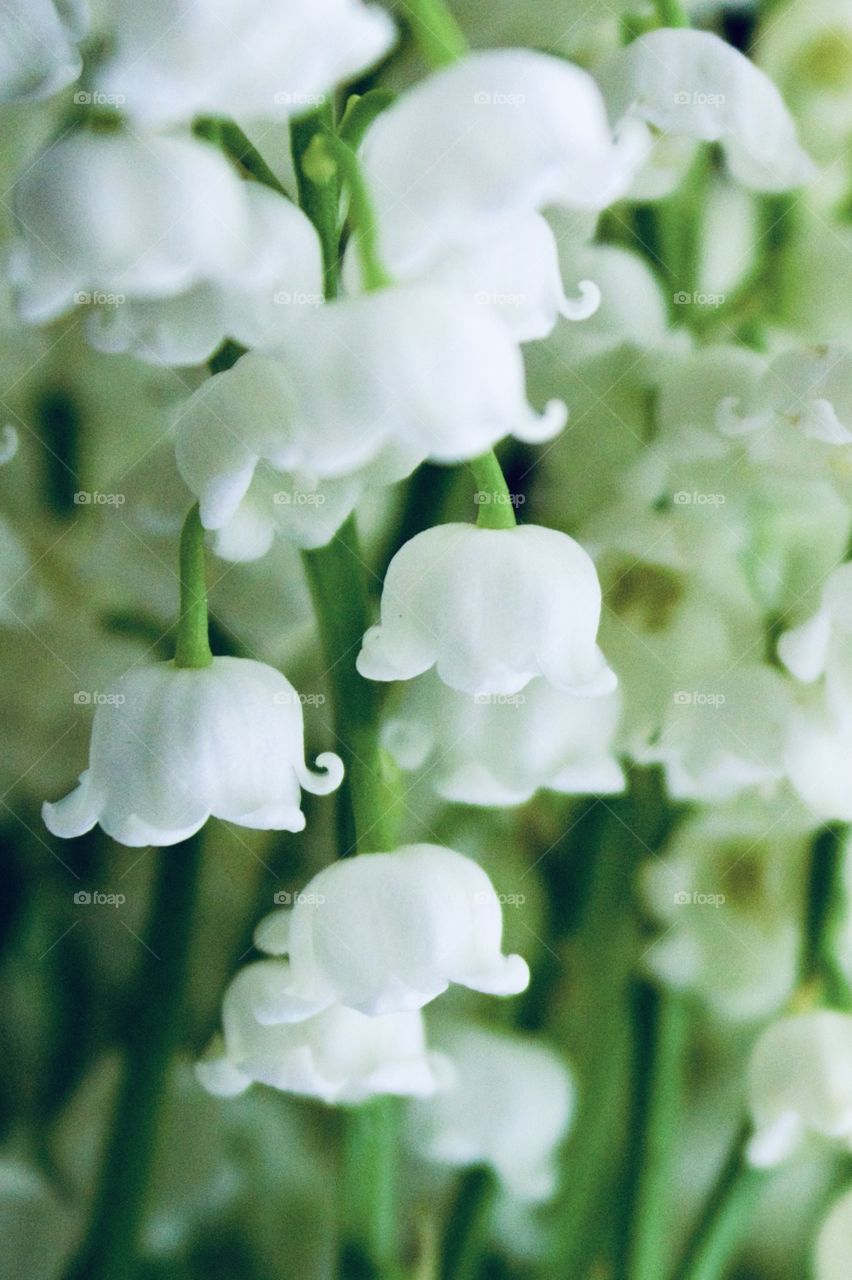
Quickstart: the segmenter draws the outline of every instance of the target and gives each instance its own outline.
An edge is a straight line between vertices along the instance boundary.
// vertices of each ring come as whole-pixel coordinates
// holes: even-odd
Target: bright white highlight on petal
[[[390,563],[382,592],[381,623],[367,631],[356,665],[363,676],[376,680],[406,680],[435,667],[440,678],[453,689],[472,694],[516,694],[538,674],[562,691],[595,697],[613,691],[616,681],[595,642],[601,610],[601,591],[593,562],[580,545],[563,533],[537,526],[492,530],[469,524],[446,524],[427,530],[404,545]]]
[[[195,833],[211,815],[250,828],[298,831],[306,824],[300,805],[300,788],[323,795],[337,788],[342,778],[342,763],[334,753],[322,753],[316,761],[323,773],[311,773],[304,760],[302,703],[297,692],[281,673],[257,661],[219,656],[208,667],[197,669],[176,668],[172,662],[137,668],[116,682],[95,709],[88,768],[74,791],[60,801],[43,805],[43,820],[53,833],[66,838],[81,835],[97,823],[118,842],[131,846],[175,844]]]

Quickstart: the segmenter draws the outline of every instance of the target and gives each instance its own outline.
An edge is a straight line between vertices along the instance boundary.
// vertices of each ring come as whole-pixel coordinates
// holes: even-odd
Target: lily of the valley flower
[[[748,1148],[749,1161],[757,1167],[771,1167],[786,1161],[809,1135],[815,1136],[852,1150],[852,1016],[829,1010],[819,1010],[776,1021],[763,1032],[753,1050],[749,1066],[748,1091],[755,1131]]]
[[[106,833],[127,846],[170,845],[190,837],[212,816],[251,828],[298,831],[306,824],[300,805],[300,787],[319,795],[335,790],[342,778],[343,764],[334,753],[321,753],[316,760],[325,774],[310,773],[304,759],[302,705],[297,692],[281,673],[259,662],[219,656],[204,668],[178,668],[171,662],[135,669],[116,682],[96,707],[88,766],[75,790],[59,802],[43,805],[44,822],[53,833],[66,838],[81,835],[99,822]]]
[[[661,921],[662,933],[645,954],[645,964],[660,980],[674,987],[696,991],[720,1017],[732,1020],[756,1019],[776,1012],[792,994],[798,971],[810,828],[799,814],[789,818],[776,807],[749,796],[730,804],[700,811],[680,825],[661,856],[650,860],[643,869],[642,886],[649,910]]]
[[[781,659],[798,680],[809,684],[824,676],[830,696],[838,699],[845,709],[852,711],[852,653],[849,648],[852,637],[852,562],[840,566],[829,575],[823,587],[820,606],[813,616],[799,626],[784,633],[779,640],[778,649]]]
[[[261,119],[283,119],[310,109],[338,84],[367,69],[387,52],[395,39],[394,23],[378,6],[361,4],[359,0],[289,0],[285,6],[270,5],[263,0],[156,0],[142,6],[128,0],[112,3],[113,50],[96,80],[99,91],[118,96],[124,111],[145,124],[188,122],[198,115],[219,115]]]
[[[0,11],[0,104],[30,101],[50,96],[74,81],[80,73],[82,65],[78,45],[85,35],[87,26],[86,0],[8,0]]]
[[[814,1280],[846,1280],[852,1272],[852,1190],[847,1190],[832,1204],[820,1227],[816,1242],[814,1257]]]
[[[267,477],[258,484],[273,493],[291,486],[320,490],[330,480],[329,507],[301,525],[268,503],[268,524],[303,545],[318,545],[332,535],[368,484],[389,484],[406,476],[425,458],[452,463],[480,455],[508,433],[532,442],[555,435],[565,421],[564,406],[555,401],[538,417],[525,400],[523,359],[505,325],[487,309],[452,291],[423,286],[389,289],[308,309],[280,335],[274,354],[248,353],[231,369],[204,383],[180,414],[176,443],[178,464],[186,482],[199,499],[202,521],[208,529],[222,529],[238,512],[260,462],[286,477],[278,485]],[[257,511],[257,495],[248,496]]]
[[[833,483],[848,500],[852,495],[852,387],[852,350],[839,344],[824,344],[783,352],[773,360],[758,379],[739,396],[727,396],[718,404],[717,419],[720,430],[729,436],[742,441],[755,465],[774,468],[801,478],[825,479]]]
[[[295,304],[303,298],[314,306],[322,297],[322,268],[318,238],[306,216],[283,197],[255,183],[243,182],[216,148],[187,136],[163,136],[79,130],[63,138],[40,157],[16,185],[15,206],[19,229],[9,267],[22,317],[34,325],[52,320],[75,305],[89,310],[88,336],[94,345],[106,351],[129,351],[154,363],[187,364],[205,360],[227,336],[246,343],[266,343],[303,308]]]
[[[448,1069],[440,1055],[427,1052],[422,1014],[417,1009],[372,1017],[337,1003],[299,1022],[259,1022],[256,1010],[267,1008],[271,997],[290,986],[289,966],[286,960],[263,960],[246,966],[237,974],[226,991],[223,1006],[223,1036],[215,1038],[195,1070],[201,1082],[210,1093],[232,1097],[256,1082],[289,1092],[317,1098],[330,1103],[358,1103],[379,1093],[428,1098],[435,1092]]]
[[[465,295],[477,305],[489,308],[502,318],[517,341],[526,342],[547,337],[560,316],[573,321],[585,320],[597,311],[601,296],[597,285],[589,279],[579,280],[579,298],[567,298],[560,270],[556,236],[542,214],[522,213],[470,245],[452,245],[424,270],[414,273],[411,279],[453,289]],[[344,279],[350,289],[358,288],[360,277],[357,253],[350,247],[344,263]]]
[[[365,854],[330,865],[312,879],[291,907],[274,913],[261,922],[255,936],[256,944],[269,954],[290,956],[289,982],[271,986],[255,1000],[255,1012],[262,1023],[298,1021],[338,1003],[371,1016],[419,1009],[455,983],[490,994],[509,995],[522,991],[530,980],[527,965],[520,956],[501,953],[502,915],[499,899],[485,871],[470,859],[450,849],[431,844],[407,845],[391,853]]]
[[[408,90],[371,126],[362,148],[363,165],[375,206],[383,259],[392,274],[406,279],[442,257],[450,247],[476,243],[521,216],[556,204],[583,210],[601,210],[624,194],[645,152],[645,129],[632,123],[614,143],[601,93],[589,73],[560,59],[528,50],[506,49],[477,52],[435,73]]]
[[[663,28],[646,33],[615,54],[602,69],[600,76],[612,121],[617,126],[640,118],[664,133],[720,143],[732,176],[743,185],[757,191],[781,192],[807,182],[815,173],[813,164],[797,141],[795,124],[776,87],[768,77],[736,49],[712,33],[686,29]]]
[[[614,794],[624,789],[624,773],[612,749],[621,703],[617,692],[595,700],[557,691],[541,677],[533,679],[521,693],[473,695],[456,692],[431,672],[399,687],[392,711],[383,727],[382,742],[403,770],[422,771],[427,781],[444,800],[466,804],[505,806],[525,803],[541,788],[565,794]]]
[[[439,677],[452,688],[472,694],[512,694],[520,691],[538,674],[562,691],[595,697],[612,691],[616,682],[595,641],[601,609],[601,591],[593,561],[578,543],[563,533],[534,525],[495,530],[461,523],[441,525],[419,534],[401,548],[389,565],[382,593],[381,623],[367,631],[356,665],[363,676],[376,680],[408,680],[436,666]]]
[[[492,1167],[509,1195],[528,1202],[543,1201],[554,1193],[557,1183],[556,1152],[569,1127],[574,1109],[574,1088],[565,1062],[545,1044],[520,1035],[461,1025],[444,1030],[437,1039],[451,1064],[453,1073],[447,1087],[427,1103],[414,1103],[408,1111],[408,1137],[418,1151],[432,1161],[458,1167],[486,1164]]]

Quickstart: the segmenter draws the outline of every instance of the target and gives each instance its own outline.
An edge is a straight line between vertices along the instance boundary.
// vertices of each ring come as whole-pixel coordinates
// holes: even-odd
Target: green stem
[[[364,179],[358,157],[353,149],[333,133],[326,131],[315,143],[313,156],[307,157],[310,168],[318,161],[322,166],[322,149],[326,150],[342,176],[349,196],[349,220],[354,232],[356,247],[359,257],[364,286],[367,291],[383,288],[394,282],[382,263],[378,241],[378,225],[370,193]]]
[[[497,1178],[488,1167],[475,1167],[465,1172],[461,1177],[445,1233],[441,1275],[441,1280],[476,1280],[481,1275],[483,1258],[487,1245],[498,1188]]]
[[[516,520],[513,501],[500,464],[493,450],[471,460],[469,466],[473,473],[477,489],[474,498],[477,508],[477,525],[482,528],[497,529],[507,529],[516,527]]]
[[[655,0],[655,6],[661,26],[675,28],[688,28],[690,24],[689,18],[680,0]]]
[[[847,891],[844,882],[846,854],[843,827],[829,826],[818,833],[812,845],[802,976],[804,982],[815,980],[822,983],[828,1004],[835,1008],[848,1011],[852,1006],[852,991],[837,957],[837,933],[848,911]]]
[[[344,1207],[346,1237],[342,1248],[341,1273],[344,1280],[355,1277],[393,1276],[398,1252],[398,1204],[397,1199],[399,1148],[397,1137],[401,1119],[399,1098],[381,1097],[352,1109],[348,1114],[344,1156],[346,1193]]]
[[[175,666],[183,668],[202,668],[210,665],[213,660],[208,634],[209,629],[205,569],[204,529],[201,523],[198,504],[194,504],[186,518],[181,533],[179,558],[180,580],[180,617],[175,654]]]
[[[159,863],[146,933],[138,993],[130,1026],[130,1038],[108,1146],[102,1166],[101,1182],[84,1249],[69,1272],[68,1280],[131,1280],[137,1273],[137,1255],[154,1159],[160,1135],[160,1122],[168,1092],[169,1069],[181,1036],[184,994],[190,946],[193,909],[202,851],[202,838],[200,834],[181,844],[156,852]]]
[[[339,138],[356,153],[365,134],[377,117],[393,103],[395,96],[392,91],[384,88],[376,88],[363,95],[352,95],[347,102],[345,110],[337,131]]]
[[[635,1037],[633,1141],[627,1205],[627,1245],[618,1264],[625,1280],[657,1280],[669,1270],[672,1219],[673,1157],[680,1116],[684,1058],[688,1025],[686,1000],[681,995],[655,989],[646,983],[637,985],[634,1006]]]
[[[318,138],[326,136],[333,123],[331,104],[325,104],[315,110],[293,120],[290,127],[291,149],[296,172],[299,204],[314,226],[320,238],[323,259],[325,296],[329,299],[336,296],[338,284],[340,227],[339,222],[339,182],[336,172],[325,173],[304,165],[305,156]]]
[[[365,573],[354,517],[350,517],[327,546],[303,553],[302,557],[322,640],[333,696],[336,735],[346,771],[344,782],[338,794],[341,856],[358,852],[393,849],[396,839],[397,797],[385,755],[379,749],[377,727],[380,694],[377,686],[361,677],[354,664],[370,620]]]
[[[402,8],[404,18],[409,26],[420,53],[429,66],[436,68],[454,63],[468,53],[468,42],[456,20],[443,0],[407,0]]]
[[[679,1264],[675,1270],[673,1280],[723,1280],[741,1238],[745,1225],[758,1193],[766,1178],[766,1171],[752,1168],[744,1160],[744,1149],[749,1130],[745,1127],[738,1136],[721,1170],[702,1215],[695,1227]]]

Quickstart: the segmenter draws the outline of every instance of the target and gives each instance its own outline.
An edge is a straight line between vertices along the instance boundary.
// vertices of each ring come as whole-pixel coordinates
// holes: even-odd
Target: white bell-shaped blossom
[[[391,853],[370,853],[338,861],[317,874],[295,898],[294,906],[274,913],[260,923],[254,938],[259,948],[271,954],[290,956],[289,984],[273,988],[256,1001],[255,1009],[260,1022],[296,1021],[338,1003],[372,1016],[421,1008],[454,983],[494,995],[514,995],[526,988],[530,971],[521,956],[501,954],[502,909],[487,873],[476,863],[453,850],[430,844],[404,846]]]
[[[752,1052],[748,1073],[749,1102],[755,1130],[748,1147],[748,1160],[757,1167],[771,1167],[786,1161],[809,1135],[836,1143],[846,1150],[852,1150],[852,1015],[829,1010],[818,1010],[778,1020],[763,1031]]]
[[[424,458],[451,463],[477,456],[509,433],[528,441],[540,441],[554,435],[565,422],[565,406],[555,401],[538,417],[525,400],[523,363],[518,348],[503,323],[485,308],[452,292],[428,287],[391,288],[309,309],[281,334],[274,355],[249,352],[233,368],[204,383],[180,415],[176,444],[178,464],[186,482],[199,499],[203,524],[219,530],[235,515],[250,486],[258,461],[311,484],[346,478],[364,469],[363,483],[389,484],[407,475]]]
[[[378,445],[369,462],[332,477],[319,473],[312,465],[320,455],[314,433],[325,423],[334,430],[340,417],[326,421],[322,413],[335,411],[327,402],[334,390],[321,381],[312,385],[307,368],[291,376],[298,363],[249,352],[230,369],[207,379],[180,408],[177,415],[176,451],[178,467],[188,487],[199,499],[202,523],[216,533],[216,551],[229,559],[253,559],[265,553],[276,535],[307,549],[329,541],[371,485],[388,485],[408,476],[423,459],[423,451],[409,444],[392,441]],[[343,384],[337,389],[341,414],[348,409],[354,446],[358,448],[358,407],[346,398]],[[384,389],[377,378],[373,387],[380,398]],[[329,350],[326,370],[331,369],[333,357]],[[369,380],[368,370],[361,369],[362,380]],[[335,458],[329,454],[325,463],[334,466]],[[365,419],[368,430],[375,425]]]
[[[819,607],[813,616],[797,627],[783,633],[778,642],[779,655],[786,666],[799,681],[809,685],[824,676],[830,708],[838,713],[852,715],[852,563],[846,563],[833,570],[824,583]]]
[[[507,1193],[520,1200],[534,1202],[548,1199],[557,1188],[557,1151],[569,1128],[574,1108],[574,1087],[566,1064],[550,1047],[530,1037],[466,1025],[447,1028],[437,1039],[454,1069],[451,1085],[426,1103],[413,1103],[408,1110],[407,1136],[417,1150],[431,1161],[454,1166],[491,1165]]]
[[[286,960],[263,960],[244,967],[232,980],[223,998],[223,1037],[216,1037],[195,1070],[201,1082],[211,1093],[232,1097],[255,1083],[333,1103],[358,1103],[380,1093],[426,1098],[435,1092],[447,1070],[441,1056],[427,1052],[423,1016],[418,1009],[372,1017],[337,1003],[302,1021],[273,1023],[258,1020],[256,1009],[266,1009],[277,991],[286,992],[290,984],[289,966]]]
[[[784,741],[784,763],[790,782],[799,796],[817,816],[827,820],[852,821],[852,789],[849,781],[852,776],[852,716],[847,702],[838,700],[828,695],[825,687],[818,687],[800,698],[790,718]]]
[[[733,439],[741,440],[755,465],[768,466],[795,476],[799,481],[807,477],[830,480],[848,500],[852,495],[852,386],[852,350],[838,344],[823,344],[783,352],[770,363],[760,378],[738,396],[725,396],[716,408],[719,429]]]
[[[439,677],[452,688],[471,694],[514,694],[539,674],[561,691],[596,697],[612,691],[617,683],[595,641],[601,612],[601,590],[594,564],[584,548],[564,533],[534,525],[495,530],[455,522],[428,529],[405,544],[390,562],[382,591],[381,622],[366,633],[356,664],[363,677],[376,680],[408,680],[436,666]]]
[[[299,313],[315,308],[322,297],[322,266],[318,238],[306,215],[277,193],[240,179],[218,150],[194,138],[76,130],[47,150],[19,180],[14,199],[19,232],[11,252],[10,270],[22,316],[28,323],[46,323],[76,305],[89,310],[88,335],[93,344],[106,351],[129,351],[152,362],[191,363],[206,359],[226,337],[253,344],[268,342]]]
[[[391,273],[406,279],[443,255],[449,247],[475,243],[522,215],[557,204],[580,210],[601,210],[625,193],[647,147],[646,130],[632,122],[620,140],[614,143],[600,90],[589,73],[560,59],[522,48],[476,52],[434,73],[403,93],[372,125],[362,147],[362,161],[375,206],[383,260]]]
[[[642,119],[664,133],[720,143],[732,176],[745,186],[758,191],[778,192],[804,184],[814,175],[814,165],[798,143],[794,121],[773,82],[740,52],[713,33],[688,29],[661,28],[641,35],[607,61],[599,76],[614,125]]]
[[[312,774],[304,762],[302,705],[298,693],[280,672],[257,661],[219,656],[204,668],[179,668],[170,662],[134,669],[117,681],[96,705],[88,766],[75,790],[59,802],[43,805],[44,822],[53,833],[66,838],[81,835],[99,822],[106,833],[127,846],[170,845],[190,837],[212,816],[250,828],[299,831],[306,825],[300,806],[300,788],[324,795],[339,786],[344,768],[334,753],[320,753],[317,762],[325,774]]]
[[[625,776],[612,748],[621,705],[618,691],[596,700],[559,692],[539,677],[531,681],[520,693],[471,695],[448,688],[432,671],[400,687],[393,710],[383,725],[382,743],[403,770],[420,771],[441,798],[452,802],[500,807],[525,803],[541,788],[565,794],[613,794],[624,790]]]
[[[833,1202],[820,1227],[816,1240],[813,1263],[814,1280],[847,1280],[852,1271],[852,1190],[847,1190]]]
[[[267,348],[276,344],[283,329],[298,321],[305,308],[315,308],[323,301],[323,270],[319,239],[309,219],[292,202],[257,182],[241,183],[248,219],[244,252],[234,270],[206,278],[174,296],[163,298],[127,297],[123,305],[94,307],[87,330],[92,345],[105,352],[129,352],[150,363],[173,365],[203,364],[228,337],[245,346]]]
[[[731,799],[750,787],[779,785],[785,775],[785,739],[792,712],[792,699],[784,679],[768,664],[744,663],[727,672],[709,669],[702,674],[700,686],[675,690],[663,715],[660,731],[639,758],[645,763],[661,763],[665,770],[667,787],[673,799],[711,802]]]
[[[71,83],[79,76],[82,66],[78,45],[86,34],[87,17],[85,0],[6,0],[0,11],[0,104],[36,100],[50,96]]]
[[[661,923],[661,933],[644,954],[644,964],[658,979],[675,988],[696,991],[721,1018],[738,1021],[764,1017],[778,1011],[793,992],[798,973],[811,828],[800,814],[789,816],[777,806],[748,797],[729,805],[703,809],[680,825],[666,847],[643,867],[642,888],[647,907]]]
[[[592,280],[583,279],[578,282],[579,298],[567,297],[560,272],[558,248],[553,230],[541,213],[531,212],[521,214],[497,228],[494,232],[470,244],[451,246],[424,269],[405,277],[406,282],[417,281],[450,288],[462,293],[477,305],[489,308],[502,318],[517,341],[526,342],[547,337],[560,316],[572,321],[585,320],[595,313],[600,303],[600,290]],[[360,276],[357,249],[350,244],[344,263],[344,281],[351,292],[359,287]]]
[[[358,0],[288,0],[287,5],[271,5],[263,0],[154,0],[141,6],[132,0],[119,0],[111,6],[112,42],[110,55],[96,78],[99,91],[120,97],[123,111],[147,125],[190,121],[199,114],[279,120],[310,109],[338,84],[355,76],[379,60],[394,43],[395,26],[378,5],[364,5]]]

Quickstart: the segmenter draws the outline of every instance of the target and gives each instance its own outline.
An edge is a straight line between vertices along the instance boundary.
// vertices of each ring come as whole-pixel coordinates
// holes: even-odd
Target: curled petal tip
[[[341,784],[344,774],[344,766],[342,760],[335,752],[323,752],[316,757],[316,764],[323,772],[318,774],[305,767],[300,774],[299,778],[300,784],[305,790],[317,795],[326,795],[336,790]]]
[[[599,308],[601,301],[601,291],[598,285],[593,281],[586,279],[579,281],[578,287],[580,292],[579,298],[565,298],[559,308],[561,316],[572,321],[580,321],[590,318]]]

